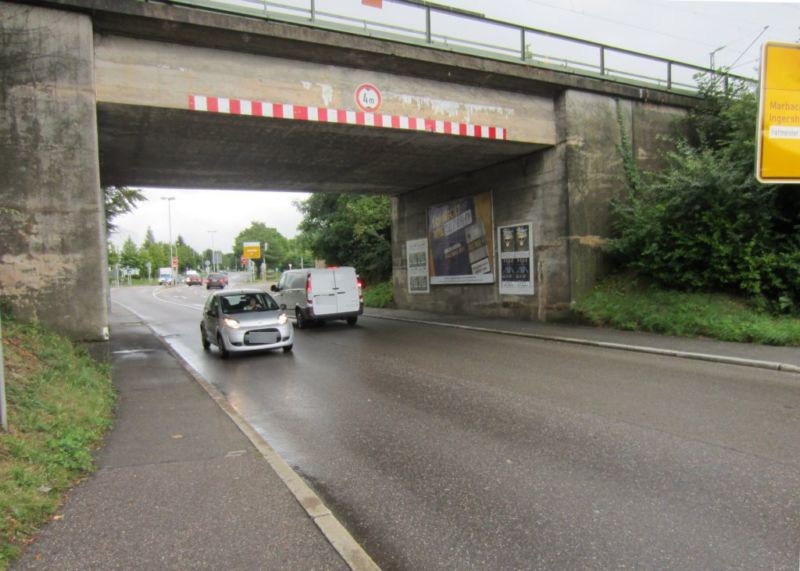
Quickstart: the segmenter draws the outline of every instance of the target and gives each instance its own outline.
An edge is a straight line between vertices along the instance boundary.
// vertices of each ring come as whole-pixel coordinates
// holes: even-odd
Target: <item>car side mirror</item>
[[[279,290],[278,286],[276,284],[272,284],[270,288],[271,291],[274,292],[278,292]]]
[[[280,306],[279,306],[281,310],[286,310],[287,308],[286,304],[280,304]]]

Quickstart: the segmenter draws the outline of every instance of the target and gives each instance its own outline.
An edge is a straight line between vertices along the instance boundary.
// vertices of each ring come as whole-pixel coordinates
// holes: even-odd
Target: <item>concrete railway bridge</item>
[[[211,11],[183,5],[132,0],[60,0],[23,2],[0,0],[0,285],[0,293],[20,316],[35,318],[79,340],[107,339],[108,283],[102,186],[111,185],[361,193],[378,193],[393,197],[393,277],[397,305],[406,308],[544,320],[561,312],[591,287],[604,265],[600,247],[609,231],[608,202],[624,188],[618,144],[625,133],[642,168],[657,169],[663,149],[659,135],[670,133],[696,99],[668,83],[649,87],[608,77],[605,69],[589,75],[540,63],[438,49],[429,24],[422,44],[302,23]],[[525,33],[522,28],[522,59],[526,59]]]

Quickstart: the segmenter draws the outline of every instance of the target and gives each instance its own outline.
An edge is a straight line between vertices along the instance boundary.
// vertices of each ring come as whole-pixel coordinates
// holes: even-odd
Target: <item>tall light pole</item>
[[[216,264],[216,259],[214,245],[214,234],[218,231],[214,230],[209,230],[207,231],[210,235],[211,241],[211,255],[212,271],[217,272],[218,268]]]
[[[728,46],[720,46],[714,50],[709,53],[710,59],[710,69],[714,70],[715,68],[715,54],[723,49]]]
[[[175,269],[173,265],[173,243],[172,239],[171,218],[171,203],[176,197],[161,197],[162,200],[166,200],[168,203],[168,222],[169,240],[169,244],[170,260],[169,260],[171,271],[172,282],[171,285],[175,286],[176,280]]]

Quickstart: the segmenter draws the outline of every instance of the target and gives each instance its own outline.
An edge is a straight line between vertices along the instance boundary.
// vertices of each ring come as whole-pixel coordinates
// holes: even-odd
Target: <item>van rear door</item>
[[[309,273],[311,284],[310,298],[312,301],[313,312],[315,316],[323,317],[329,315],[338,313],[337,305],[336,284],[333,272],[329,270],[311,270]]]
[[[338,313],[349,313],[358,312],[360,308],[356,270],[351,267],[341,267],[334,269],[333,273],[335,282],[335,288],[338,309]]]

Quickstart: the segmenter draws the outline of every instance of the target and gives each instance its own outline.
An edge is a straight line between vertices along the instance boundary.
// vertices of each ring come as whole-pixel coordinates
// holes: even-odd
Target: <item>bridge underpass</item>
[[[402,53],[390,42],[358,39],[338,34],[137,2],[60,1],[33,7],[0,1],[10,18],[0,23],[4,34],[21,38],[10,55],[31,65],[10,66],[2,81],[8,112],[2,125],[3,165],[12,176],[0,190],[0,213],[4,218],[0,287],[21,315],[33,316],[80,339],[102,339],[107,321],[107,282],[100,185],[117,185],[195,188],[377,193],[393,196],[393,263],[396,300],[401,307],[542,319],[563,311],[603,270],[599,247],[608,232],[607,202],[622,188],[621,163],[615,145],[626,131],[642,166],[659,163],[659,133],[668,132],[690,99],[600,83],[575,82],[574,77],[519,77],[515,67],[468,57]],[[429,238],[431,208],[488,196],[489,211],[482,221],[482,246],[488,254],[480,279],[432,281],[425,293],[408,291],[407,243]],[[530,225],[530,291],[500,292],[497,227]],[[288,36],[293,43],[292,59],[286,58]],[[357,99],[366,87],[366,100]]]

